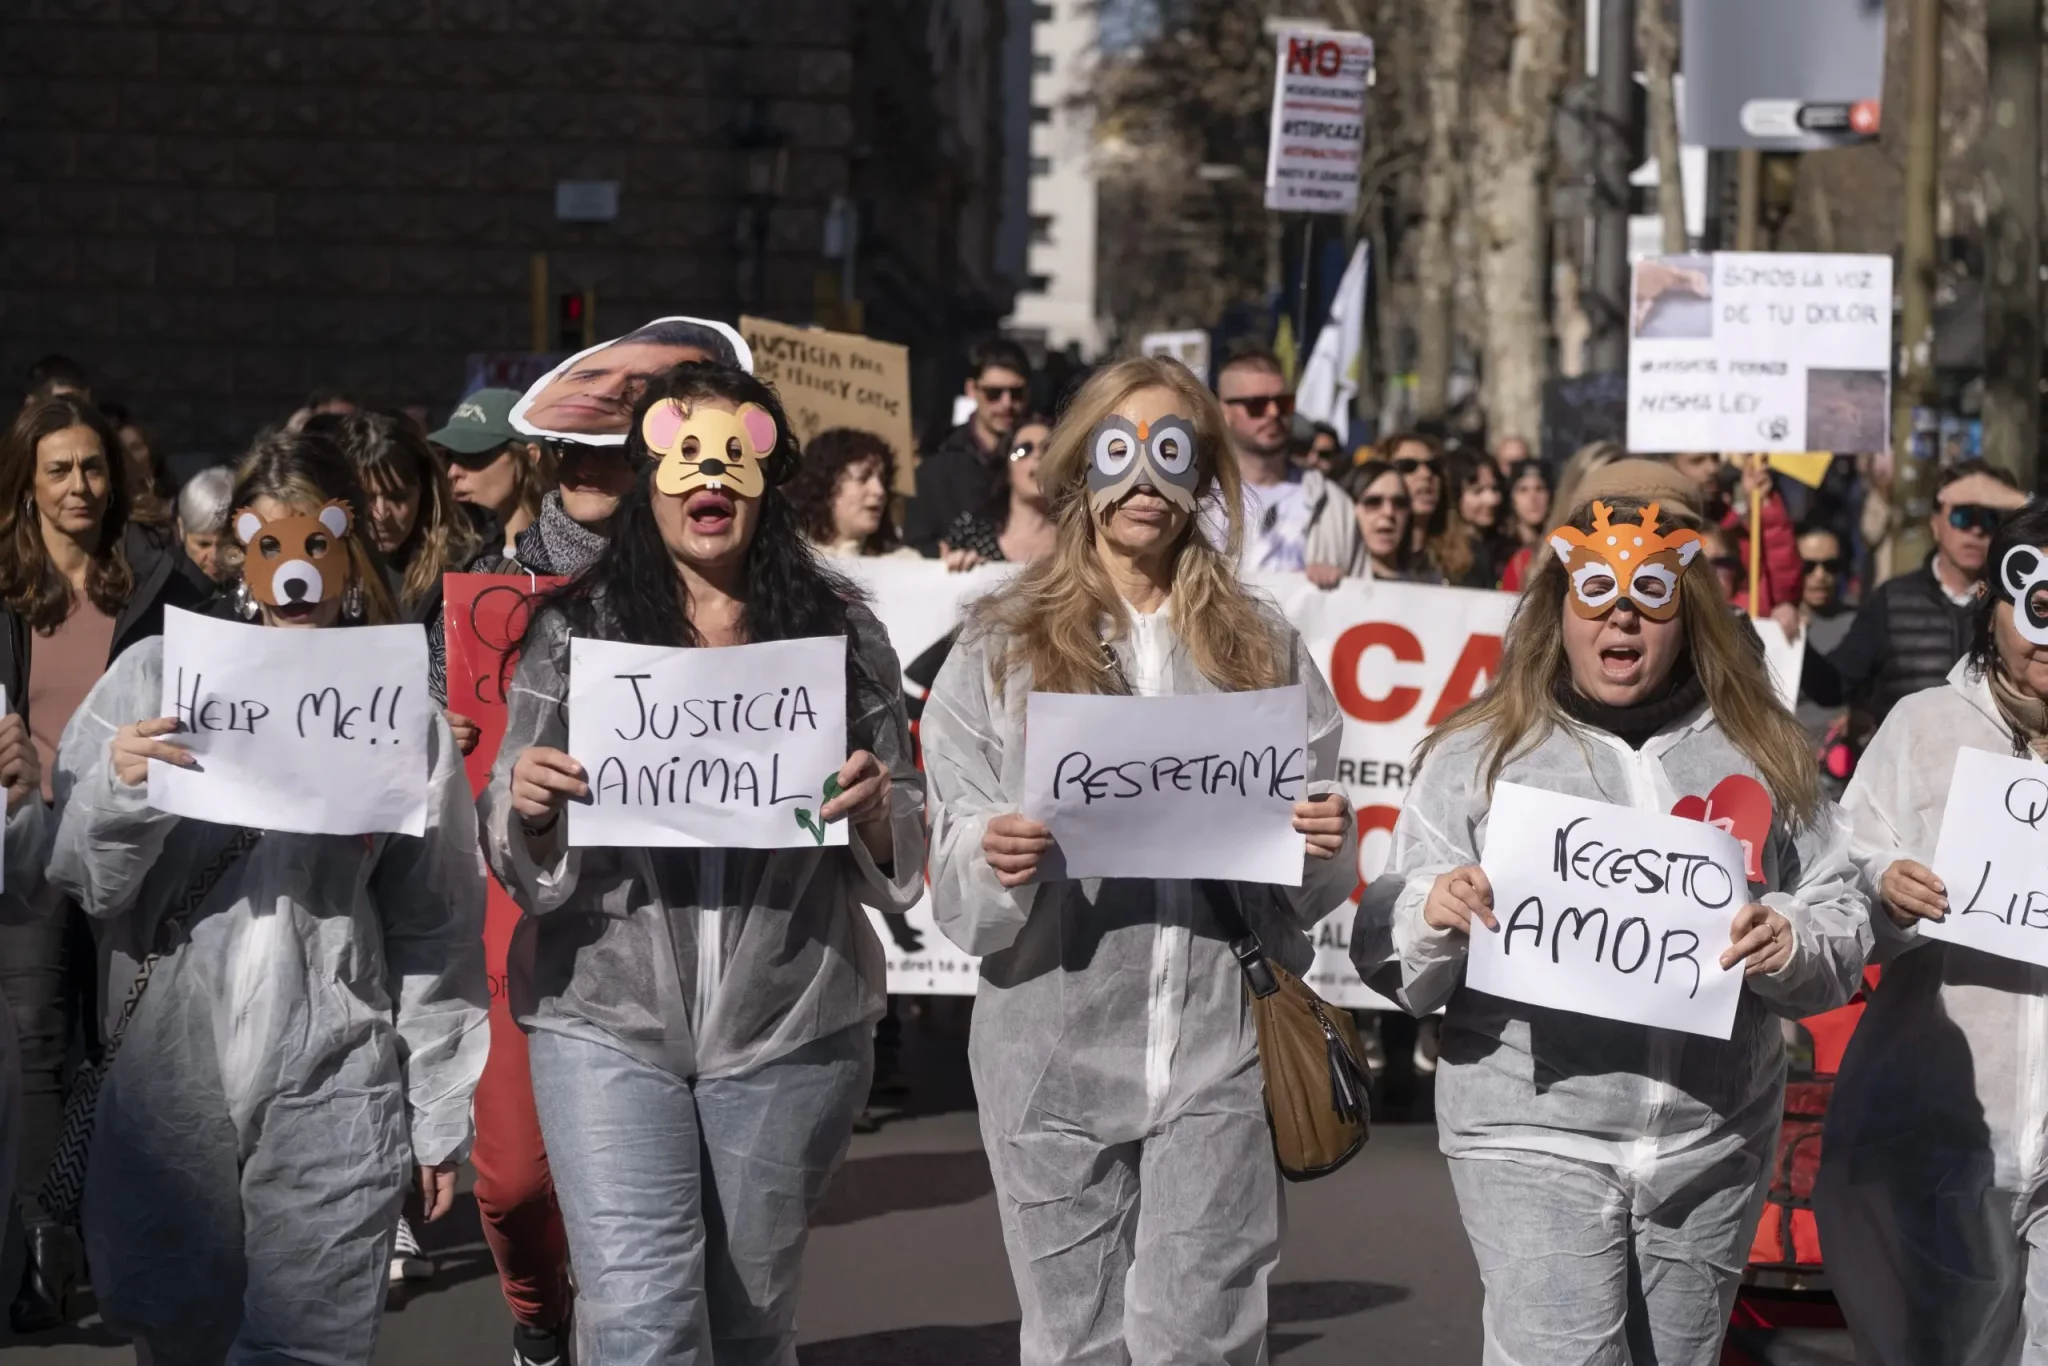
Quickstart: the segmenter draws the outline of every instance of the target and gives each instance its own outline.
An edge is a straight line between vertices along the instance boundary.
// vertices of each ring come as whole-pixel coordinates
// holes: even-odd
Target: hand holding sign
[[[1498,923],[1493,912],[1492,887],[1483,869],[1477,865],[1466,865],[1436,878],[1425,900],[1423,911],[1425,921],[1430,927],[1470,934],[1473,920],[1477,920],[1489,930],[1498,930]]]
[[[1917,919],[1939,920],[1945,917],[1949,909],[1945,885],[1927,866],[1911,860],[1901,859],[1893,862],[1880,878],[1880,899],[1886,914],[1899,928],[1910,928]]]
[[[1051,832],[1045,825],[1019,814],[1002,814],[991,819],[982,841],[984,856],[1004,888],[1014,888],[1030,882],[1036,878],[1041,860],[1052,844]]]
[[[159,738],[178,732],[179,723],[176,717],[160,717],[137,722],[121,727],[110,744],[110,757],[118,780],[126,786],[140,786],[148,779],[148,761],[153,759],[189,768],[196,767],[196,762],[187,748]]]

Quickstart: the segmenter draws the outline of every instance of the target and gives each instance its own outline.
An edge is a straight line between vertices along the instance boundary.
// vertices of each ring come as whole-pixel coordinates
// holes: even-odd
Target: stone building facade
[[[600,338],[667,312],[834,322],[848,317],[843,260],[826,260],[826,219],[836,200],[862,210],[853,285],[867,332],[911,345],[925,390],[946,381],[956,351],[1007,313],[1018,282],[996,257],[1001,139],[961,135],[948,121],[1000,118],[939,97],[949,89],[999,101],[1000,0],[189,0],[25,0],[8,8],[0,62],[0,361],[14,377],[43,352],[71,354],[94,374],[96,391],[123,400],[176,451],[230,454],[316,387],[336,387],[373,403],[423,405],[438,419],[461,392],[468,356],[530,350],[537,320],[534,257],[545,255],[548,328],[562,294],[589,292]],[[560,181],[617,181],[617,218],[599,223],[557,219]],[[774,146],[764,200],[763,138]]]

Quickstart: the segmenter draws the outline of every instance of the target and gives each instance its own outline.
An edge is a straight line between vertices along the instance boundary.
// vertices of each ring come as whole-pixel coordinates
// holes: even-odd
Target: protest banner
[[[443,576],[448,709],[478,724],[479,742],[464,761],[474,795],[480,796],[503,739],[506,721],[506,694],[517,658],[516,647],[526,628],[534,600],[566,580],[554,577],[451,573]]]
[[[1481,866],[1492,886],[1497,931],[1473,924],[1465,980],[1469,988],[1525,1004],[1729,1039],[1744,973],[1719,967],[1735,914],[1749,901],[1743,848],[1732,835],[1708,823],[1499,782],[1491,800]]]
[[[1357,32],[1285,31],[1278,35],[1264,203],[1269,211],[1350,214],[1355,210],[1365,129],[1367,93],[1372,81],[1375,54],[1371,38]]]
[[[754,373],[777,390],[799,441],[807,443],[822,431],[844,427],[870,432],[886,441],[894,452],[894,492],[912,497],[917,451],[912,428],[908,348],[851,334],[789,325],[744,315],[738,323],[754,358]]]
[[[418,625],[366,626],[319,630],[270,628],[227,621],[169,608],[163,636],[161,714],[181,722],[175,740],[199,760],[192,769],[150,760],[148,798],[159,811],[206,821],[309,834],[424,833],[429,781],[428,734],[436,709],[429,692],[426,631]]]
[[[1950,909],[1944,921],[1918,921],[1922,936],[2041,966],[2048,966],[2048,829],[2048,768],[2037,762],[1964,747],[1958,751],[1931,869],[1946,887]]]
[[[1887,256],[1726,252],[1643,259],[1633,268],[1627,442],[1631,452],[1874,452],[1889,449],[1892,264]]]
[[[818,637],[708,649],[655,647],[572,637],[569,706],[569,751],[585,769],[592,797],[570,806],[568,839],[572,846],[771,848],[842,846],[848,841],[845,822],[825,824],[820,813],[847,758],[845,637]]]
[[[1143,697],[1032,693],[1027,700],[1024,814],[1052,830],[1065,877],[1205,878],[1293,886],[1301,884],[1306,841],[1292,827],[1292,805],[1306,794],[1306,690],[1296,685],[1247,693]]]

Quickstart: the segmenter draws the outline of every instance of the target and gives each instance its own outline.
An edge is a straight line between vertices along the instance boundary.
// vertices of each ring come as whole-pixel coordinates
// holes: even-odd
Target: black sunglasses
[[[481,470],[490,466],[506,453],[511,444],[509,441],[483,451],[473,452],[463,452],[441,447],[448,464],[472,471]]]
[[[1438,465],[1435,459],[1400,458],[1393,462],[1398,473],[1405,477],[1419,469],[1426,469],[1433,475],[1438,474]]]
[[[1846,569],[1846,560],[1840,557],[1823,560],[1801,558],[1802,575],[1824,570],[1839,577]]]
[[[1006,398],[1021,402],[1026,396],[1029,388],[1025,385],[1005,386],[983,384],[977,381],[977,387],[982,396],[991,402],[1001,401]]]
[[[1280,416],[1290,416],[1295,410],[1296,396],[1284,393],[1277,395],[1240,397],[1223,399],[1224,404],[1241,408],[1249,418],[1256,420],[1264,418],[1270,408],[1275,408]]]
[[[1951,507],[1947,513],[1948,522],[1954,528],[1960,530],[1976,530],[1994,535],[2006,516],[2001,510],[1982,505],[1963,504]]]
[[[1388,508],[1404,513],[1411,509],[1411,499],[1405,493],[1396,495],[1366,495],[1359,500],[1359,505],[1369,511],[1378,511]]]
[[[1039,454],[1041,450],[1042,443],[1038,441],[1024,441],[1016,444],[1010,452],[1008,457],[1011,462],[1015,462],[1030,458]]]

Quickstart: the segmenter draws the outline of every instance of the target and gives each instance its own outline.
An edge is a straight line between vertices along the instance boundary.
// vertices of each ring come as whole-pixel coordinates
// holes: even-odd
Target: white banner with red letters
[[[1301,633],[1346,719],[1337,772],[1359,815],[1359,886],[1382,871],[1407,783],[1412,753],[1429,728],[1488,686],[1498,665],[1501,638],[1517,600],[1512,594],[1369,580],[1347,580],[1332,590],[1318,590],[1299,574],[1254,576],[1255,586],[1272,596]],[[866,586],[902,664],[907,665],[950,632],[966,602],[1003,584],[1009,573],[995,566],[966,575],[948,574],[934,561],[865,559],[834,563]],[[977,960],[955,948],[935,926],[928,897],[909,913],[907,936],[874,918],[888,957],[888,990],[900,994],[974,994]],[[1319,924],[1310,984],[1329,1001],[1348,1006],[1388,1008],[1389,1004],[1365,987],[1349,964],[1348,947],[1353,907],[1347,903]],[[897,936],[923,942],[914,952],[903,948]]]

